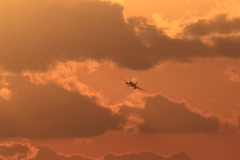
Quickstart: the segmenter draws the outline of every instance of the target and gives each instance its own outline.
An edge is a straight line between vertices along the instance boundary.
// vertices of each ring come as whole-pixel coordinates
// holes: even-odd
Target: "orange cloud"
[[[111,60],[123,67],[132,68],[146,68],[139,64],[139,61],[148,66],[152,66],[146,60],[148,59],[146,49],[142,46],[141,41],[135,34],[134,30],[126,23],[123,13],[123,7],[116,3],[112,3],[92,0],[88,1],[77,1],[71,2],[64,0],[58,1],[43,1],[40,6],[39,3],[30,1],[25,1],[19,4],[10,6],[3,2],[2,7],[8,8],[3,14],[9,15],[6,19],[2,19],[1,23],[5,25],[0,29],[1,36],[0,41],[4,41],[1,44],[1,49],[0,64],[6,69],[14,71],[19,71],[27,69],[45,69],[47,65],[55,60],[59,60],[63,61],[68,60],[77,60],[79,61],[88,59],[107,60]],[[137,56],[133,55],[132,53],[141,53]],[[10,12],[10,14],[5,12]]]
[[[28,160],[48,160],[46,159],[53,160],[95,160],[93,159],[89,158],[81,156],[82,155],[73,155],[67,156],[69,155],[59,154],[57,153],[53,150],[52,149],[45,146],[37,146],[39,147],[35,147],[40,150],[39,151],[35,158],[31,159]]]
[[[224,75],[229,76],[227,77],[231,80],[230,81],[239,83],[240,81],[240,70],[236,69],[238,68],[232,67],[227,68],[224,72]]]
[[[150,59],[152,60],[151,64],[157,64],[160,60],[164,61],[165,60],[173,60],[188,61],[192,58],[199,57],[205,58],[203,57],[209,57],[214,56],[212,53],[212,49],[207,45],[204,44],[200,39],[176,38],[171,38],[165,34],[164,29],[158,28],[154,25],[153,24],[149,24],[145,18],[141,17],[133,17],[128,19],[129,25],[131,25],[137,29],[137,34],[147,45],[148,50]]]
[[[230,37],[212,37],[215,46],[210,46],[204,43],[199,38],[191,39],[185,37],[181,38],[171,38],[165,33],[163,28],[157,28],[156,25],[149,24],[145,18],[139,17],[131,17],[127,20],[123,13],[123,7],[119,4],[110,2],[93,0],[85,1],[68,1],[64,0],[56,1],[39,1],[33,2],[28,0],[21,2],[16,2],[11,5],[1,0],[0,6],[8,9],[1,11],[0,15],[8,15],[0,21],[3,25],[0,30],[1,37],[0,56],[0,64],[4,69],[19,72],[30,69],[33,70],[45,70],[48,65],[58,61],[64,62],[68,60],[73,61],[85,61],[89,59],[93,59],[99,61],[112,61],[121,67],[136,70],[147,70],[157,65],[160,61],[172,59],[173,60],[187,61],[192,58],[199,57],[203,58],[208,57],[228,57],[239,58],[239,36],[235,35]],[[239,16],[232,19],[227,19],[225,14],[209,20],[200,20],[197,22],[192,22],[185,27],[186,34],[195,35],[205,35],[211,33],[234,33],[238,32]]]
[[[184,152],[177,153],[172,155],[168,157],[163,156],[156,154],[152,152],[142,152],[138,154],[136,153],[132,153],[120,155],[108,154],[104,156],[104,160],[148,160],[146,159],[153,160],[197,160],[191,156],[190,156]]]
[[[138,153],[133,153],[135,152],[123,154],[121,155],[109,153],[100,158],[91,158],[85,157],[81,155],[65,155],[60,153],[56,153],[55,151],[50,148],[46,146],[40,146],[32,147],[28,144],[18,143],[5,143],[0,145],[0,158],[1,158],[5,160],[54,160],[100,160],[98,159],[107,160],[147,160],[145,159],[154,160],[194,160],[196,159],[184,152],[181,152],[173,154],[169,156],[162,156],[153,152],[146,151]]]
[[[16,74],[10,72],[4,71],[1,67],[0,70],[0,85],[5,86],[5,87],[11,85],[11,83],[9,79],[12,77],[16,76]]]
[[[196,133],[201,132],[199,133],[210,132],[218,132],[220,129],[220,119],[215,116],[205,116],[196,111],[193,110],[187,107],[185,103],[175,102],[159,94],[155,96],[151,97],[146,97],[146,103],[144,108],[132,108],[126,106],[122,106],[120,113],[128,115],[138,115],[144,121],[138,127],[140,132],[152,132],[157,133],[155,132],[164,133]]]
[[[82,157],[84,156],[76,155],[69,156],[65,155],[62,155],[57,153],[53,150],[47,147],[43,146],[32,147],[28,144],[19,143],[15,143],[11,142],[12,143],[5,143],[0,145],[0,158],[4,160],[93,160],[93,159]]]
[[[34,158],[37,154],[39,149],[35,148],[36,147],[31,147],[30,144],[25,144],[17,143],[9,142],[11,143],[5,142],[7,143],[0,144],[0,158],[4,160],[28,160]]]
[[[106,103],[102,104],[97,102],[102,100],[96,95],[92,94],[91,96],[82,93],[75,89],[68,90],[63,83],[67,83],[66,79],[72,78],[70,75],[65,78],[56,78],[56,75],[61,76],[57,69],[55,73],[51,71],[46,72],[44,78],[34,79],[32,83],[26,81],[24,77],[15,77],[12,82],[10,89],[15,93],[11,95],[11,102],[0,98],[0,127],[2,126],[0,137],[4,138],[21,137],[42,139],[57,138],[67,138],[72,137],[77,138],[81,138],[101,135],[109,131],[129,132],[172,133],[203,133],[216,132],[228,130],[232,130],[236,131],[236,120],[229,121],[223,120],[218,116],[214,115],[204,115],[199,111],[188,106],[183,102],[176,102],[160,94],[150,95],[137,92],[131,95],[127,101],[110,105]],[[63,69],[64,75],[67,70]],[[61,79],[62,82],[58,84]]]
[[[238,127],[240,130],[240,116],[238,116]]]
[[[22,75],[28,78],[29,78],[30,82],[36,84],[41,85],[39,84],[44,85],[53,82],[61,86],[65,89],[70,91],[75,90],[79,91],[80,94],[91,96],[101,96],[100,93],[95,92],[93,89],[84,84],[79,81],[78,82],[77,72],[84,67],[89,69],[89,72],[93,72],[97,66],[99,66],[100,65],[96,62],[91,61],[81,62],[78,63],[73,61],[68,61],[64,63],[62,62],[57,62],[48,69],[48,70],[44,72],[28,71],[23,72]]]
[[[88,143],[92,143],[92,140],[87,138],[76,138],[78,139],[74,139],[74,144]]]
[[[27,83],[20,77],[16,80],[19,83],[13,83],[11,87],[16,93],[12,95],[12,101],[5,101],[4,99],[0,99],[0,126],[2,129],[0,133],[0,138],[21,137],[42,139],[72,137],[87,137],[100,135],[110,130],[117,130],[124,120],[123,116],[112,113],[110,109],[104,108],[95,102],[96,96],[89,97],[82,95],[75,91],[68,91],[54,84],[38,85]]]
[[[54,83],[62,87],[66,90],[71,91],[77,91],[79,94],[84,95],[90,97],[95,97],[95,101],[99,103],[102,107],[107,107],[108,99],[103,93],[95,90],[89,86],[80,81],[79,82],[78,76],[82,76],[81,73],[87,69],[88,69],[89,74],[97,70],[100,66],[104,65],[97,62],[98,61],[88,60],[90,61],[80,62],[71,61],[63,62],[55,62],[55,64],[50,66],[47,71],[42,72],[32,71],[28,71],[22,72],[23,76],[28,78],[31,83],[39,85],[45,85],[50,83]],[[108,62],[104,62],[105,64],[109,64]]]
[[[12,95],[11,89],[10,91],[8,88],[3,87],[3,88],[0,89],[0,97],[4,98],[6,100],[10,100]]]
[[[207,19],[201,18],[203,19],[198,19],[198,21],[194,23],[192,23],[184,27],[184,32],[189,35],[192,36],[209,36],[213,34],[224,35],[230,35],[235,33],[235,34],[240,32],[239,25],[240,27],[240,17],[230,18],[229,19],[227,14],[219,14],[214,17],[209,19]]]

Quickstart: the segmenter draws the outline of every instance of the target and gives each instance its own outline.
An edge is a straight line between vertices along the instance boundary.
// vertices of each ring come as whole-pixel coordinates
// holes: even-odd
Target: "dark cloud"
[[[240,18],[235,18],[231,20],[227,19],[227,15],[217,15],[214,20],[201,20],[197,23],[191,23],[185,26],[183,38],[170,38],[161,28],[157,28],[155,25],[149,24],[145,18],[141,17],[133,17],[128,20],[129,24],[138,29],[137,34],[143,41],[148,46],[149,56],[153,64],[157,64],[161,60],[172,60],[189,61],[193,58],[212,58],[217,57],[240,58],[240,36],[237,34],[232,34],[239,31],[240,22]],[[202,39],[202,37],[196,36],[197,33],[209,36],[205,39]],[[223,34],[222,36],[212,34],[213,33]],[[193,38],[186,38],[188,34]],[[205,25],[205,27],[201,27],[201,25]],[[210,29],[207,28],[208,24]]]
[[[89,59],[94,59],[99,61],[106,60],[111,60],[121,67],[136,70],[146,70],[153,67],[163,60],[173,60],[188,61],[196,57],[204,58],[207,57],[217,57],[222,56],[226,57],[239,58],[240,54],[238,46],[240,42],[238,37],[218,37],[212,38],[215,45],[210,46],[204,43],[199,38],[191,39],[184,38],[180,39],[174,39],[167,36],[162,29],[147,23],[145,18],[139,17],[133,17],[126,20],[123,13],[123,7],[115,3],[92,0],[74,1],[61,0],[57,1],[43,1],[43,2],[26,0],[19,4],[6,6],[3,2],[0,2],[5,9],[0,13],[2,18],[0,22],[2,25],[0,29],[0,53],[0,66],[7,70],[18,72],[28,69],[36,70],[39,69],[46,69],[46,66],[56,61],[64,61],[68,60],[83,61]],[[211,20],[200,20],[185,27],[185,35],[204,35],[212,33],[234,33],[238,31],[240,18],[229,20],[226,15],[220,15]]]
[[[8,87],[11,91],[10,100],[6,99],[0,97],[0,124],[1,130],[0,135],[0,139],[16,137],[21,137],[42,139],[59,138],[82,137],[88,137],[101,135],[108,131],[116,131],[121,130],[132,121],[126,117],[130,115],[136,115],[143,119],[143,123],[141,122],[137,123],[140,132],[161,133],[193,133],[216,132],[220,129],[219,118],[214,116],[206,117],[188,108],[185,103],[179,103],[172,101],[161,95],[157,95],[154,97],[146,97],[146,101],[145,108],[134,108],[127,106],[120,107],[120,112],[117,114],[113,114],[110,109],[102,107],[96,100],[101,100],[94,96],[86,96],[79,94],[76,90],[68,91],[54,84],[36,85],[26,81],[23,77],[15,77],[11,79],[12,85]]]
[[[35,155],[37,151],[36,149],[32,149],[28,144],[9,143],[4,143],[6,144],[1,144],[0,147],[0,159],[3,158],[5,159],[10,158],[8,159],[15,158],[13,159],[20,160],[30,158],[30,157]]]
[[[200,19],[196,22],[193,22],[185,26],[184,29],[183,34],[186,35],[193,37],[197,39],[203,37],[203,36],[207,36],[210,43],[206,42],[211,46],[208,50],[210,54],[207,54],[208,57],[220,57],[239,58],[240,56],[240,47],[239,49],[240,41],[240,37],[238,34],[240,31],[240,17],[229,18],[227,14],[219,14],[212,18],[204,19]],[[197,53],[193,54],[193,55],[202,57]]]
[[[81,137],[86,137],[100,135],[110,130],[116,130],[123,119],[121,115],[116,115],[111,113],[110,109],[104,108],[96,103],[95,102],[96,97],[89,98],[89,97],[81,95],[76,92],[71,92],[63,89],[63,88],[53,84],[41,85],[27,84],[19,80],[17,85],[13,83],[13,94],[10,101],[7,101],[2,98],[0,100],[0,129],[1,127],[0,138],[23,137],[30,138],[49,139],[47,138]]]
[[[208,132],[217,132],[220,128],[220,121],[218,117],[212,116],[206,117],[194,111],[192,111],[187,107],[185,103],[180,103],[174,102],[165,97],[161,95],[157,95],[154,97],[148,97],[146,100],[145,108],[138,108],[122,107],[121,113],[129,115],[136,115],[142,118],[144,122],[138,127],[141,132],[150,132],[173,133],[192,133],[203,132],[201,133]]]
[[[109,154],[105,155],[104,160],[194,160],[196,159],[190,156],[184,152],[179,152],[181,153],[174,154],[168,157],[164,157],[159,155],[152,152],[142,152],[138,154],[136,153],[132,153],[120,155]]]
[[[227,14],[220,14],[210,19],[200,19],[196,22],[188,25],[184,28],[184,32],[189,35],[192,36],[204,36],[214,34],[227,34],[236,33],[240,31],[240,18],[238,17],[230,19],[229,19]]]
[[[158,60],[168,60],[168,59],[184,61],[188,61],[192,58],[197,57],[209,57],[214,56],[212,50],[211,52],[211,48],[198,39],[191,39],[193,40],[185,39],[175,39],[168,37],[165,33],[165,32],[160,29],[159,29],[154,25],[148,24],[146,19],[143,17],[133,17],[128,20],[129,24],[138,29],[138,35],[149,47],[149,52],[150,52],[149,56],[154,60],[156,60],[152,62],[157,64]]]
[[[240,56],[240,46],[239,48],[240,42],[240,36],[229,36],[227,37],[213,37],[212,40],[214,41],[215,45],[215,51],[218,56],[224,57],[235,58],[239,58]]]
[[[149,68],[153,65],[148,61],[149,57],[147,50],[142,44],[140,38],[136,36],[134,30],[125,21],[123,13],[123,7],[114,3],[91,0],[78,1],[78,2],[72,4],[68,1],[60,0],[62,1],[54,1],[41,5],[33,3],[35,8],[26,7],[28,0],[22,5],[18,6],[18,11],[14,7],[10,8],[11,14],[8,15],[8,19],[4,19],[2,23],[4,25],[0,31],[1,35],[0,39],[1,43],[0,50],[0,64],[5,68],[10,70],[19,71],[25,69],[38,69],[55,60],[85,60],[86,58],[90,58],[100,60],[112,60],[123,67],[135,69],[144,69]]]
[[[28,159],[31,160],[94,160],[89,158],[88,158],[78,155],[73,155],[69,156],[57,154],[55,151],[45,146],[39,146],[36,148],[40,150],[38,152],[36,156],[36,157],[32,158],[34,159]]]
[[[18,160],[26,159],[27,160],[98,160],[96,159],[95,159],[84,157],[80,155],[65,155],[56,153],[55,151],[48,147],[44,146],[31,147],[31,146],[27,144],[17,143],[13,143],[9,144],[4,144],[0,146],[0,158],[6,159],[9,158],[14,158]],[[177,153],[167,157],[164,157],[155,153],[145,151],[147,152],[142,152],[138,154],[136,153],[131,153],[119,155],[111,154],[106,154],[103,158],[103,160],[147,160],[145,159],[152,160],[194,160],[196,159],[191,156],[190,156],[184,152]]]
[[[238,127],[240,130],[240,114],[238,117]]]
[[[28,144],[16,143],[10,143],[8,144],[4,144],[0,145],[0,159],[2,160],[1,158],[5,159],[22,160],[94,160],[92,159],[86,158],[79,155],[74,155],[70,156],[60,155],[58,154],[53,150],[45,146],[32,147]]]

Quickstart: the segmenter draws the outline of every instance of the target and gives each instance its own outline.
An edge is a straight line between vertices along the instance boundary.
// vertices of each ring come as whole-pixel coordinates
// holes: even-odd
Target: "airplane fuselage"
[[[135,90],[137,88],[135,83],[134,83],[130,81],[131,82],[126,82],[127,85],[133,87]]]
[[[141,88],[137,86],[138,82],[138,81],[135,83],[134,83],[131,81],[127,81],[121,77],[120,77],[126,84],[129,88],[129,86],[133,87],[133,89],[138,89],[146,91],[146,90]]]

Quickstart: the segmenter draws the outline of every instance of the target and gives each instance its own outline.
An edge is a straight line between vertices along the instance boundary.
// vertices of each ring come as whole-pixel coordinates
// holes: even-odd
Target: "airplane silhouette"
[[[125,83],[126,81],[126,85],[129,87],[130,86],[134,88],[132,89],[138,89],[146,91],[146,90],[139,87],[137,87],[138,80],[136,83],[134,83],[131,81],[127,81],[121,77],[120,77]]]

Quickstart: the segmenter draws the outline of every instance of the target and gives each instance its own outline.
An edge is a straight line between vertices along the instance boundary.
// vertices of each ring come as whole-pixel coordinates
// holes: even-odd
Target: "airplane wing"
[[[138,81],[134,84],[137,85]]]
[[[121,79],[127,83],[129,82],[127,81],[121,77],[120,76]]]
[[[138,89],[146,91],[146,90],[139,87],[136,87],[136,89]]]

